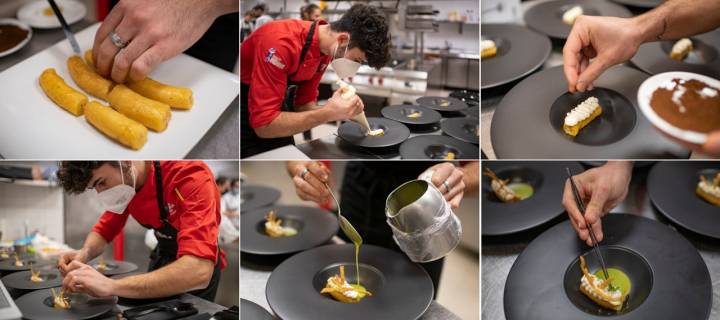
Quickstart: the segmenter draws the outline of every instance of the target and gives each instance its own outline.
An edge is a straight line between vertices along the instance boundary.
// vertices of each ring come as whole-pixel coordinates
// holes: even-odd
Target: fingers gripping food
[[[372,294],[360,285],[352,285],[347,282],[345,278],[344,266],[340,266],[340,275],[335,275],[329,278],[328,279],[325,287],[321,291],[321,293],[329,293],[335,300],[346,303],[356,303],[368,296],[372,296]]]
[[[583,256],[580,256],[580,267],[584,277],[581,278],[580,291],[593,301],[599,305],[606,308],[618,311],[622,309],[627,294],[623,294],[621,290],[611,285],[612,278],[606,279],[604,280],[594,275],[589,273]]]
[[[146,127],[134,120],[129,118],[113,109],[105,106],[95,101],[91,101],[85,108],[85,115],[86,119],[90,124],[103,133],[114,140],[124,145],[133,149],[138,150],[143,147],[147,140],[148,131]]]
[[[170,86],[149,78],[145,78],[144,80],[130,82],[127,84],[129,88],[142,95],[148,98],[167,104],[176,109],[188,110],[192,108],[193,104],[193,99],[192,90],[188,88]]]
[[[67,84],[56,72],[54,68],[47,68],[41,75],[39,81],[41,87],[47,96],[56,104],[67,111],[76,116],[82,115],[84,108],[88,101],[88,97],[80,92],[67,85]]]
[[[602,108],[599,104],[599,100],[595,97],[590,97],[566,114],[564,121],[563,129],[569,136],[577,136],[580,130],[589,124],[589,123],[602,114]]]
[[[720,206],[720,173],[718,173],[713,179],[712,181],[707,180],[704,176],[700,176],[700,180],[698,184],[696,189],[696,193],[703,199],[717,206]]]
[[[515,202],[523,199],[507,186],[509,179],[503,180],[498,177],[491,169],[485,168],[483,175],[487,176],[491,178],[491,188],[495,194],[501,201],[506,202]]]
[[[108,100],[113,108],[124,115],[136,121],[157,132],[161,132],[165,130],[171,117],[170,107],[166,104],[147,98],[133,91],[124,85],[118,85],[113,88],[108,97]]]
[[[275,211],[271,210],[266,217],[265,228],[267,235],[274,238],[283,237],[288,237],[295,236],[298,231],[291,227],[282,227],[282,220],[277,218]]]
[[[687,56],[693,49],[693,44],[691,40],[687,38],[682,38],[673,45],[670,55],[670,58],[676,60],[680,61],[684,60]]]
[[[354,117],[353,120],[359,123],[366,131],[366,135],[371,136],[384,136],[384,130],[380,129],[372,130],[370,127],[365,114],[364,111]],[[350,99],[356,95],[356,89],[352,86],[341,80],[337,80],[336,82],[340,87],[341,93],[342,91],[341,97],[344,99]]]
[[[113,82],[97,74],[94,69],[90,67],[78,56],[72,56],[67,61],[67,66],[71,76],[76,84],[86,92],[100,99],[107,101],[110,92],[114,86]]]

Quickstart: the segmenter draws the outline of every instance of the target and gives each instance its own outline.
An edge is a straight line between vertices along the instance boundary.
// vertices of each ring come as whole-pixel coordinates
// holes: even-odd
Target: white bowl
[[[674,79],[680,79],[689,80],[693,79],[701,81],[716,88],[720,88],[720,81],[703,75],[686,72],[667,72],[652,76],[644,81],[639,88],[637,99],[640,109],[646,117],[656,128],[673,137],[694,144],[704,144],[707,139],[707,134],[700,132],[678,128],[668,122],[659,116],[650,105],[651,98],[654,91],[665,83]]]
[[[30,2],[20,8],[17,13],[18,19],[28,24],[34,28],[43,29],[53,29],[62,27],[58,19],[55,15],[46,15],[42,12],[51,5],[46,1],[43,0]],[[56,0],[57,5],[61,7],[63,16],[67,23],[71,25],[85,18],[87,11],[86,6],[81,2],[74,0]]]
[[[32,28],[28,25],[18,20],[14,19],[4,18],[6,19],[0,19],[0,24],[6,25],[7,24],[16,26],[28,32],[28,33],[25,39],[19,43],[14,47],[8,50],[0,52],[0,58],[11,54],[19,50],[28,44],[33,35]]]

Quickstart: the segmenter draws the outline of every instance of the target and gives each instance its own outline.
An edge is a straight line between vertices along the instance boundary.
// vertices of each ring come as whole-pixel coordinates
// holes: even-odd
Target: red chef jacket
[[[164,198],[168,212],[168,221],[177,231],[177,239],[178,247],[177,258],[188,255],[209,260],[217,263],[220,258],[221,268],[226,266],[224,252],[218,250],[218,228],[220,224],[220,194],[214,180],[214,176],[210,170],[203,162],[177,161],[161,161]],[[138,223],[155,228],[161,227],[160,213],[158,208],[154,175],[155,170],[152,165],[148,167],[147,178],[144,184],[131,201],[123,214],[117,214],[106,211],[91,230],[101,235],[108,243],[123,229],[129,216],[133,217]]]
[[[288,20],[275,21],[265,24],[249,36],[241,45],[241,82],[251,87],[248,98],[250,126],[256,128],[268,125],[280,114],[289,75],[293,82],[298,82],[298,87],[294,103],[295,107],[316,101],[318,94],[318,86],[331,57],[320,52],[317,27],[310,47],[304,59],[302,65],[298,65],[301,52],[311,26],[312,21]],[[326,25],[327,21],[319,20],[318,25]]]

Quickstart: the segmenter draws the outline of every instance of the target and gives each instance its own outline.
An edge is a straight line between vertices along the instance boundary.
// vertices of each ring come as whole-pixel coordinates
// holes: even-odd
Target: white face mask
[[[98,199],[101,203],[106,211],[121,215],[125,210],[136,193],[135,189],[136,181],[136,174],[133,166],[129,167],[133,178],[133,186],[126,185],[124,182],[124,176],[121,162],[120,164],[121,184],[115,186],[97,194]]]
[[[343,79],[354,76],[357,72],[361,64],[355,61],[345,58],[349,45],[345,47],[345,52],[342,58],[336,58],[336,54],[339,46],[338,42],[334,51],[333,55],[334,59],[331,63],[333,69],[340,79]]]

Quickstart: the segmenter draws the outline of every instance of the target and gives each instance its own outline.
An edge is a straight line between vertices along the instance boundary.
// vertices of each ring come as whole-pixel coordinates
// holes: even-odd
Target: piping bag
[[[360,124],[364,131],[366,135],[373,136],[381,136],[385,134],[383,129],[372,130],[366,117],[364,111],[357,115],[352,118],[352,120]],[[340,86],[341,94],[342,99],[351,99],[356,93],[356,89],[352,86],[345,82],[341,80],[337,80],[336,83]]]

